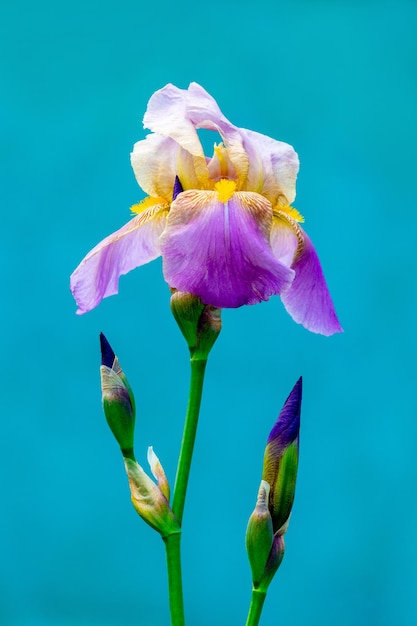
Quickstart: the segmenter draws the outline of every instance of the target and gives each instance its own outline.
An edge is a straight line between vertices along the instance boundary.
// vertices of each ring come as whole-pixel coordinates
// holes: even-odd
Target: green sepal
[[[207,360],[209,354],[221,331],[221,309],[209,306],[205,306],[201,314],[198,325],[198,339],[197,344],[190,352],[192,360]]]
[[[273,528],[272,519],[268,507],[268,502],[270,487],[266,481],[261,481],[256,507],[249,519],[246,534],[246,548],[252,573],[252,579],[254,588],[258,587],[262,579],[272,546],[273,540]]]
[[[198,297],[186,292],[176,291],[172,294],[170,302],[171,310],[178,325],[185,339],[190,350],[196,347],[198,340],[198,323],[202,312],[205,306]]]
[[[266,592],[282,561],[284,556],[285,546],[283,535],[276,533],[274,537],[271,549],[260,581],[256,588],[260,591]]]
[[[172,312],[177,323],[186,341],[190,351],[191,358],[194,360],[207,360],[209,354],[221,330],[221,310],[203,303],[200,298],[190,293],[178,291],[174,291],[171,297],[170,303]]]

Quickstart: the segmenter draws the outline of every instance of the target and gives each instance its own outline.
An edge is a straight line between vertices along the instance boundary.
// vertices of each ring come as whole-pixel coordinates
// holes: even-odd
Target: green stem
[[[191,375],[189,397],[181,447],[178,462],[174,491],[172,509],[178,521],[181,526],[193,451],[196,434],[205,373],[206,360],[191,360]],[[169,598],[171,618],[171,626],[185,626],[182,584],[182,577],[180,552],[181,532],[164,538],[167,561]]]
[[[180,547],[181,534],[177,533],[164,538],[166,550],[169,598],[171,619],[171,626],[185,626],[183,599],[181,566]]]
[[[206,364],[207,360],[195,360],[191,359],[191,376],[189,398],[180,453],[178,463],[174,491],[172,509],[180,525],[182,521],[186,494],[197,427],[202,394]]]
[[[249,611],[246,623],[246,626],[258,626],[260,619],[264,602],[266,597],[266,592],[254,589],[252,591],[251,605],[250,603]]]

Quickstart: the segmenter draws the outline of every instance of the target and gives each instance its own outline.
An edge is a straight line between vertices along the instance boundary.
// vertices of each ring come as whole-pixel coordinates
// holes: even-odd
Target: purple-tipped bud
[[[115,354],[110,345],[107,339],[103,333],[100,333],[100,344],[102,360],[102,365],[107,367],[112,368],[114,362],[116,358]]]
[[[105,336],[101,332],[100,339],[102,358],[102,364],[100,368],[102,392],[102,398],[103,408],[107,422],[121,449],[124,456],[134,459],[133,447],[134,443],[135,405],[133,393],[125,376],[121,369],[117,358]]]
[[[174,201],[179,194],[183,192],[183,188],[178,176],[177,177],[176,175],[174,184],[173,195],[172,200]]]
[[[279,566],[284,556],[284,541],[283,536],[287,529],[294,497],[298,462],[298,448],[302,386],[302,381],[300,377],[287,399],[269,436],[264,456],[263,474],[256,507],[249,521],[246,539],[247,550],[252,572],[253,587],[265,593]]]
[[[290,514],[294,498],[297,472],[301,400],[302,396],[302,378],[300,377],[287,399],[269,436],[264,456],[262,479],[269,483],[270,487],[269,502],[269,509],[272,517],[274,533],[280,530],[287,522]]]
[[[190,293],[178,291],[174,291],[171,297],[171,310],[182,333],[185,338],[193,360],[207,360],[208,355],[220,332],[221,328],[221,310],[205,304],[201,302],[200,298]]]

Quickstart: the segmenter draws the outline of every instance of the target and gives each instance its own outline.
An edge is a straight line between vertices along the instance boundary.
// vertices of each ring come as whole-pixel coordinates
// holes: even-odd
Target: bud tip
[[[281,445],[286,447],[295,440],[298,436],[300,424],[300,418],[302,395],[302,377],[300,376],[287,398],[275,424],[270,433],[268,439],[268,443],[271,443],[278,439]]]
[[[112,368],[115,358],[115,354],[112,349],[108,341],[103,333],[101,331],[100,336],[100,343],[102,359],[102,365],[107,367]]]

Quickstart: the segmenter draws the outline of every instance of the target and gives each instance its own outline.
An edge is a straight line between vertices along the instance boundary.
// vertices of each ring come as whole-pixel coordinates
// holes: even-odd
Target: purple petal
[[[279,216],[274,214],[271,236],[271,248],[278,259],[287,264],[292,248],[294,252],[294,258],[290,266],[296,273],[290,288],[281,294],[281,299],[287,311],[296,322],[302,324],[307,330],[327,336],[343,331],[337,318],[334,307],[323,273],[318,257],[311,241],[297,222],[287,215],[279,211]]]
[[[160,241],[165,279],[171,287],[199,296],[204,303],[220,308],[227,307],[231,308],[259,302],[279,293],[290,285],[293,275],[292,270],[280,263],[272,253],[269,242],[269,235],[272,213],[270,203],[260,195],[252,193],[235,192],[227,202],[219,201],[216,191],[185,191],[173,202],[167,221],[167,225]]]
[[[73,273],[70,280],[71,290],[79,308],[76,313],[82,314],[91,310],[97,306],[103,298],[117,293],[119,277],[135,268],[156,258],[160,255],[159,238],[165,226],[167,211],[167,205],[154,205],[129,221],[126,225],[99,243],[84,259]]]

